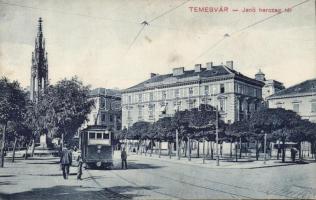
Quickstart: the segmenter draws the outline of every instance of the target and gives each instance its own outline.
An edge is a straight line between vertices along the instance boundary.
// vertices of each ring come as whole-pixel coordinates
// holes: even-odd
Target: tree
[[[0,167],[4,167],[4,154],[5,150],[6,132],[7,126],[10,121],[14,122],[18,122],[22,120],[22,115],[24,111],[25,107],[25,98],[26,100],[25,94],[20,87],[19,83],[16,81],[11,82],[6,78],[5,77],[0,79],[0,92],[1,90],[0,97],[0,124],[2,128],[2,141],[1,150]]]
[[[84,86],[81,81],[79,81],[77,77],[75,77],[69,80],[65,79],[59,81],[56,85],[52,85],[48,87],[43,96],[43,104],[47,107],[45,119],[45,128],[57,137],[61,137],[61,144],[63,145],[64,141],[72,138],[76,132],[83,122],[87,120],[87,116],[90,112],[95,102],[91,99],[89,99],[89,86]]]
[[[128,130],[128,131],[127,135],[128,139],[134,139],[138,140],[137,154],[139,151],[140,145],[142,141],[148,139],[149,137],[149,132],[151,124],[148,122],[142,121],[141,121],[134,123]],[[146,149],[146,154],[147,152],[147,147]]]
[[[235,156],[236,162],[238,161],[237,148],[238,150],[237,146],[238,142],[242,140],[241,138],[246,136],[249,132],[249,125],[247,121],[245,120],[241,120],[243,121],[236,121],[228,126],[226,130],[227,135],[231,138],[230,142],[232,143],[235,142]],[[240,149],[240,154],[241,152],[241,148]],[[241,144],[239,145],[241,146]]]
[[[298,114],[293,111],[280,108],[271,108],[267,109],[262,109],[254,113],[251,117],[249,123],[253,129],[255,129],[257,133],[265,133],[272,134],[272,136],[282,141],[282,162],[285,162],[285,143],[289,136],[289,135],[300,122],[301,118]]]

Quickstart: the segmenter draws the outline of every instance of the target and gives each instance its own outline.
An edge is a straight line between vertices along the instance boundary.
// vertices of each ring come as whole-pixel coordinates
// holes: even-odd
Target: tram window
[[[109,139],[109,134],[107,133],[103,133],[103,139]]]
[[[102,133],[97,133],[97,139],[102,139]]]
[[[93,132],[89,132],[89,139],[95,139],[95,133]]]

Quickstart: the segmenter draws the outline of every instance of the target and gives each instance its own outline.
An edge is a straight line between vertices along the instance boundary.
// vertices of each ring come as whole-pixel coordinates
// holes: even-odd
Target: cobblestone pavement
[[[130,155],[128,159],[129,170],[120,170],[118,161],[112,170],[84,170],[83,181],[76,181],[75,168],[71,168],[71,177],[67,180],[63,180],[59,167],[57,158],[39,158],[32,160],[18,160],[14,164],[6,162],[5,168],[0,169],[0,199],[74,199],[78,200],[85,199],[186,199],[235,198],[239,199],[256,198],[280,198],[284,199],[295,198],[300,199],[305,198],[316,198],[316,163],[251,169],[229,168],[208,168],[202,165],[186,165],[185,162],[175,162],[166,160],[150,159],[149,157]]]

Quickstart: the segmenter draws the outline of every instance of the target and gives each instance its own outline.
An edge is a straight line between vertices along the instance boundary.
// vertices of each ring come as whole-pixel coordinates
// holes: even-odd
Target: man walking
[[[83,180],[81,179],[82,173],[82,169],[83,161],[81,155],[82,154],[79,154],[77,160],[78,164],[77,173],[77,179],[79,180]]]
[[[65,144],[61,153],[61,155],[60,162],[63,174],[63,178],[66,179],[68,179],[69,173],[69,169],[72,162],[72,155],[71,151],[67,149],[66,145]]]
[[[121,153],[122,167],[123,170],[125,164],[125,169],[127,169],[127,154],[125,150],[125,147],[124,147]]]

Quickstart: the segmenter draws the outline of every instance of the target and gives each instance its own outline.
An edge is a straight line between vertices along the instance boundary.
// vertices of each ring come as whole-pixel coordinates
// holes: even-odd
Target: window
[[[151,121],[154,117],[154,105],[153,105],[149,107],[149,118]]]
[[[166,91],[162,91],[162,99],[165,100],[166,98]]]
[[[209,94],[209,86],[204,86],[204,94],[207,95]]]
[[[109,139],[109,134],[107,133],[103,133],[103,139]]]
[[[225,99],[221,99],[219,100],[220,102],[220,109],[219,107],[220,111],[225,111]]]
[[[96,134],[97,138],[98,139],[102,139],[102,133],[98,133]]]
[[[105,106],[105,100],[102,96],[100,99],[100,108],[104,108]]]
[[[138,97],[138,102],[142,102],[142,94],[139,94]]]
[[[143,119],[143,111],[142,107],[137,108],[139,109],[138,115],[138,119],[141,120]]]
[[[174,93],[175,91],[175,96],[176,98],[179,97],[179,89],[175,89]]]
[[[128,102],[130,105],[131,101],[131,96],[128,96]]]
[[[225,93],[225,88],[224,84],[220,84],[220,93]]]
[[[193,88],[191,86],[189,89],[189,95],[193,95]]]
[[[152,91],[149,95],[149,100],[152,101],[153,101],[153,95]]]
[[[298,113],[299,111],[299,103],[293,103],[293,111]]]
[[[106,116],[103,112],[103,114],[101,114],[101,121],[104,122],[106,121]]]
[[[312,102],[311,105],[311,112],[316,112],[316,102]]]
[[[276,107],[278,108],[282,108],[282,103],[278,102],[277,104],[276,102]]]
[[[110,122],[113,122],[113,115],[110,115],[109,118]]]
[[[89,132],[89,139],[95,139],[95,133],[93,132]]]

